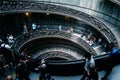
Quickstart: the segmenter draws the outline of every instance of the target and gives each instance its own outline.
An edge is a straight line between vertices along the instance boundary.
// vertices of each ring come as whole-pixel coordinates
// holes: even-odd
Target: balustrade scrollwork
[[[100,21],[94,17],[79,11],[65,7],[60,6],[56,5],[49,4],[37,2],[25,1],[1,1],[0,8],[0,13],[8,12],[23,11],[21,10],[25,11],[24,10],[38,11],[42,12],[43,11],[47,12],[47,11],[56,13],[59,14],[57,13],[62,13],[63,15],[63,13],[70,16],[74,16],[84,20],[88,22],[94,26],[94,28],[98,29],[102,33],[106,36],[110,43],[118,44],[117,43],[117,41],[114,35],[113,34],[107,26]],[[44,33],[38,32],[40,33],[36,32],[38,33],[34,32],[36,33],[32,33],[24,35],[21,39],[18,40],[21,41],[18,45],[19,46],[23,43],[21,42],[25,42],[23,41],[27,39],[23,37],[28,37],[29,39],[34,36],[35,37],[39,36],[41,34],[53,34],[50,32],[46,32],[48,33],[42,32]],[[60,35],[69,37],[71,35],[69,35],[65,33],[64,34],[64,35],[61,34],[63,33],[59,34]],[[84,43],[83,45],[85,45]],[[35,34],[37,35],[34,35]]]
[[[49,4],[48,3],[44,3],[37,1],[17,1],[11,0],[13,1],[8,0],[10,1],[1,1],[0,6],[0,13],[9,12],[14,12],[19,11],[17,12],[21,11],[19,12],[24,11],[30,11],[35,12],[33,11],[42,12],[49,12],[53,13],[66,15],[74,17],[77,17],[84,20],[85,21],[93,25],[94,27],[95,28],[101,32],[106,38],[111,43],[113,43],[117,45],[117,41],[114,35],[108,27],[107,29],[107,26],[103,23],[94,17],[87,14],[83,12],[79,11],[69,8],[61,6]]]
[[[80,38],[76,37],[76,36],[64,31],[52,30],[41,30],[37,29],[37,30],[30,31],[29,33],[24,34],[17,38],[17,39],[14,44],[15,44],[14,47],[15,49],[19,51],[22,45],[32,40],[46,37],[52,37],[61,38],[73,41],[75,43],[83,47],[86,51],[93,52],[93,54],[95,54],[96,56],[96,54],[93,48],[87,43],[85,42],[87,41],[85,41]]]

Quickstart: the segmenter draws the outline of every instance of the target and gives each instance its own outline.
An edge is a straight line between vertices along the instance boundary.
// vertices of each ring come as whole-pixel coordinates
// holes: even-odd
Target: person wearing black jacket
[[[3,43],[5,45],[1,46],[0,51],[4,58],[5,58],[6,64],[8,64],[11,70],[12,67],[14,67],[14,62],[11,49],[7,47],[7,44]],[[11,64],[12,62],[12,66]]]
[[[3,63],[2,59],[0,57],[0,74],[3,75],[1,74],[6,75],[5,70],[3,66],[4,66]]]
[[[30,80],[29,76],[30,72],[29,67],[28,69],[27,63],[21,62],[16,66],[15,72],[16,74],[16,78],[18,78],[20,80]]]

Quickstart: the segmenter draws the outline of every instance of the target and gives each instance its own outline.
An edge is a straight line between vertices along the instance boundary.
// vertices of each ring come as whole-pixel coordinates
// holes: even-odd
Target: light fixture
[[[51,14],[47,12],[46,15],[47,15]]]
[[[26,11],[25,16],[30,16],[30,14],[31,13],[27,12]]]

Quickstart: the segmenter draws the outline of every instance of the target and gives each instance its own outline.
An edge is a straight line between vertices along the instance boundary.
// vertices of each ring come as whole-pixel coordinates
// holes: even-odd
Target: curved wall
[[[119,26],[120,22],[120,14],[119,16],[120,12],[120,7],[114,3],[108,0],[73,0],[75,1],[71,0],[31,0],[34,1],[41,1],[45,2],[43,1],[50,3],[50,2],[54,4],[56,3],[56,5],[61,5],[67,7],[68,7],[79,10],[80,11],[82,11],[89,14],[96,16],[105,20],[117,26]]]
[[[97,30],[101,32],[100,33],[104,35],[107,40],[111,43],[111,42],[116,44],[117,42],[116,38],[115,37],[112,33],[110,29],[108,28],[107,27],[105,24],[96,18],[90,15],[83,12],[79,11],[66,7],[56,5],[50,4],[36,2],[38,3],[35,2],[27,1],[22,2],[24,1],[5,1],[1,2],[4,4],[1,6],[0,7],[0,13],[7,13],[14,12],[12,13],[18,12],[16,13],[21,12],[27,12],[25,11],[34,12],[43,12],[41,13],[49,12],[54,14],[58,14],[68,16],[70,16],[79,20],[81,20],[85,22],[93,27]]]
[[[119,16],[120,12],[120,6],[113,2],[109,0],[73,0],[75,1],[71,0],[30,0],[33,1],[39,1],[47,3],[52,3],[50,4],[58,5],[62,6],[67,7],[78,10],[79,11],[89,14],[98,18],[105,23],[107,23],[107,25],[111,27],[108,28],[112,28],[110,29],[114,31],[111,31],[114,33],[116,37],[118,42],[120,43],[120,39],[119,37],[120,33],[119,30],[120,32],[120,26],[119,28],[120,22],[120,14]],[[115,29],[112,29],[113,27]],[[119,48],[120,46],[120,45],[119,43]]]

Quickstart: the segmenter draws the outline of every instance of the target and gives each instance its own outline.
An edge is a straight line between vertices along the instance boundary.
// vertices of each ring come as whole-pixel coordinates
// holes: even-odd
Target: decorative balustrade
[[[39,58],[47,59],[52,58],[61,57],[59,58],[65,59],[71,61],[72,60],[76,60],[76,58],[67,54],[68,53],[64,53],[57,51],[53,51],[51,52],[45,53],[41,55],[40,56]]]
[[[14,47],[15,49],[19,51],[22,46],[28,42],[32,40],[39,39],[40,38],[53,37],[66,39],[71,41],[76,44],[80,46],[86,51],[93,52],[94,55],[96,55],[96,52],[94,50],[87,42],[76,36],[64,31],[52,30],[41,30],[37,29],[37,30],[30,31],[29,33],[24,34],[17,38],[17,39],[14,44],[15,44]]]
[[[13,1],[1,1],[0,8],[0,13],[15,12],[22,12],[26,11],[37,12],[44,12],[42,13],[47,12],[58,14],[70,16],[76,18],[80,20],[82,20],[93,26],[93,27],[99,31],[100,31],[100,33],[104,34],[104,35],[109,42],[110,43],[115,43],[113,44],[117,45],[117,41],[114,35],[108,27],[107,29],[107,26],[103,23],[94,17],[80,11],[79,11],[69,8],[61,6],[49,4],[47,3],[38,2],[34,1],[17,1],[11,0]]]
[[[43,3],[38,2],[24,1],[12,1],[8,0],[10,1],[0,1],[0,13],[15,12],[31,11],[34,12],[49,12],[59,14],[71,16],[81,20],[85,21],[90,24],[104,35],[110,43],[113,43],[117,45],[117,41],[114,35],[113,34],[105,24],[101,22],[97,19],[92,16],[89,15],[79,11],[65,7],[54,5]],[[22,47],[22,45],[31,40],[33,40],[37,38],[48,37],[55,37],[64,38],[70,40],[71,40],[75,43],[82,46],[83,47],[88,51],[92,51],[94,54],[95,52],[91,46],[81,39],[80,38],[76,38],[76,36],[74,36],[69,33],[61,31],[51,30],[44,30],[42,31],[38,30],[34,30],[36,31],[32,31],[26,34],[22,35],[19,37],[17,39],[14,46],[15,49],[18,50]],[[74,73],[75,74],[82,72],[83,68],[83,60],[81,61],[77,60],[79,61],[69,61],[68,63],[64,62],[61,62],[58,66],[58,63],[49,62],[48,64],[49,70],[47,71],[51,72],[50,71],[54,73],[55,74],[57,74],[59,70],[59,73],[63,74],[65,73],[70,74]],[[104,59],[103,59],[103,55],[101,55],[102,57],[99,59],[95,58],[96,62],[97,60],[101,60],[97,64],[100,68],[101,66],[104,67],[103,62],[106,60]],[[53,53],[52,55],[50,52],[50,56],[61,56],[63,55],[57,53],[57,55]],[[106,56],[104,57],[105,59],[106,57]],[[68,58],[70,58],[69,56]],[[79,69],[78,67],[79,65]],[[108,54],[107,55],[108,57]]]

